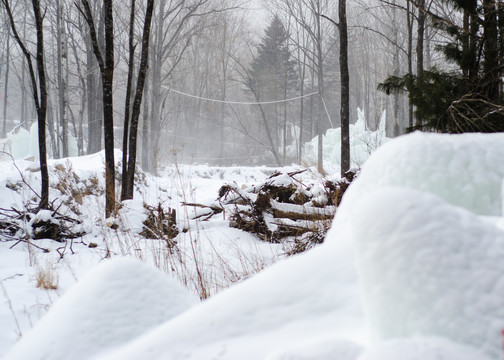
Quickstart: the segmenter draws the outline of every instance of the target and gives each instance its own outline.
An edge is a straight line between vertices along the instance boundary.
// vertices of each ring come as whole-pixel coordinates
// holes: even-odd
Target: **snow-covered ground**
[[[101,221],[101,199],[92,195],[83,196],[80,207],[88,235],[74,242],[72,247],[44,240],[36,244],[53,250],[48,253],[11,242],[0,242],[0,271],[3,299],[0,309],[0,353],[11,359],[225,359],[462,360],[495,360],[503,358],[502,333],[504,326],[504,243],[502,199],[504,135],[447,135],[414,133],[386,143],[366,162],[359,177],[348,189],[324,244],[302,254],[285,259],[283,246],[264,243],[239,230],[227,228],[227,218],[215,218],[207,222],[193,222],[179,201],[212,202],[219,186],[228,180],[247,185],[265,179],[273,169],[186,167],[171,167],[159,178],[145,177],[142,182],[143,195],[121,208],[117,231],[107,227],[107,221]],[[177,221],[190,230],[178,236],[180,251],[172,253],[157,240],[140,240],[134,235],[145,215],[142,203],[170,205],[177,209]],[[76,181],[73,175],[62,182],[56,170],[52,170],[53,198],[60,195],[63,210],[75,206],[56,185],[66,182],[68,189],[96,184],[81,179],[101,178],[96,166],[99,156],[62,161],[68,175],[70,166],[81,181]],[[31,198],[31,192],[20,183],[16,168],[4,162],[0,175],[0,197],[4,208]],[[58,278],[56,290],[35,289],[35,278],[43,272]],[[19,163],[27,182],[36,184],[37,173],[28,171],[34,164]],[[206,288],[212,296],[202,302],[196,300]],[[137,259],[117,260],[123,255]],[[12,346],[22,332],[21,340]],[[88,248],[93,241],[98,247]]]

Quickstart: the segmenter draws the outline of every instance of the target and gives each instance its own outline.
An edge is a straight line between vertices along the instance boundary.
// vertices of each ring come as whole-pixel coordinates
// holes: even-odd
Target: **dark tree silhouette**
[[[49,179],[47,161],[46,138],[47,91],[46,77],[44,61],[43,16],[40,9],[40,4],[39,0],[32,0],[36,31],[36,63],[37,73],[35,70],[32,59],[33,55],[29,51],[17,32],[9,1],[7,0],[1,0],[6,10],[10,23],[13,35],[27,61],[37,116],[38,129],[39,155],[41,178],[41,189],[39,209],[48,209],[49,205]],[[38,76],[38,84],[37,81],[37,74]]]

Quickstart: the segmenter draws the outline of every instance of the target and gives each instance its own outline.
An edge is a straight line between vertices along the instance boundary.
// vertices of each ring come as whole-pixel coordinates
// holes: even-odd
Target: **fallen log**
[[[336,210],[335,206],[318,207],[285,203],[282,203],[272,199],[270,202],[273,216],[276,218],[288,218],[294,220],[308,220],[312,221],[321,220],[329,220],[333,218]]]

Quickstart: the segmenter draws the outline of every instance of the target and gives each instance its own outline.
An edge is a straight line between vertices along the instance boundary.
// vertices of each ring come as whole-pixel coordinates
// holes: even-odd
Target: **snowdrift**
[[[372,190],[389,186],[409,188],[433,194],[454,205],[463,207],[479,215],[502,215],[501,187],[504,176],[504,167],[501,162],[504,157],[503,134],[475,134],[447,135],[415,132],[415,133],[397,138],[379,148],[366,163],[352,189],[346,196],[346,205],[353,205],[362,197]]]
[[[398,339],[386,341],[370,347],[358,360],[451,360],[488,360],[488,358],[476,350],[470,347],[454,343],[448,340],[440,338],[413,338],[411,339]]]
[[[501,191],[504,168],[500,159],[504,156],[504,134],[484,134],[447,135],[415,133],[387,143],[371,157],[362,170],[361,174],[346,193],[332,228],[344,228],[356,247],[359,280],[362,291],[364,308],[373,339],[377,341],[396,338],[408,338],[416,335],[437,336],[480,349],[493,359],[502,358],[502,330],[504,326],[504,311],[501,306],[504,295],[504,234],[498,224],[502,216],[501,203]],[[329,241],[340,241],[339,236],[333,236]]]
[[[104,355],[103,359],[252,359],[260,359],[281,349],[290,349],[293,344],[312,343],[330,335],[335,339],[345,339],[349,342],[356,341],[363,330],[363,324],[358,302],[348,300],[357,298],[357,287],[349,258],[343,255],[346,251],[333,252],[323,248],[317,248],[305,256],[298,256],[276,264],[238,285],[218,294],[117,351]],[[348,352],[347,346],[335,347],[343,352]]]
[[[174,280],[134,259],[126,258],[117,258],[103,263],[87,274],[57,302],[35,327],[14,346],[5,359],[83,359],[87,359],[96,354],[127,342],[188,309],[199,301]]]
[[[480,348],[495,359],[502,357],[501,331],[504,327],[504,311],[502,304],[504,292],[504,232],[494,225],[483,220],[466,210],[449,204],[430,194],[406,189],[384,188],[369,194],[356,205],[356,213],[361,214],[353,220],[354,234],[359,251],[358,261],[370,327],[378,340],[412,336],[419,334],[442,336],[450,340]]]
[[[53,354],[74,358],[81,354],[75,339],[81,344],[93,344],[92,353],[81,353],[101,359],[268,359],[417,360],[421,359],[464,360],[496,360],[502,358],[501,331],[504,327],[504,261],[504,231],[498,226],[502,219],[501,187],[504,176],[504,135],[443,135],[415,133],[390,142],[379,149],[364,166],[361,174],[347,191],[324,244],[306,253],[284,260],[195,306],[188,308],[192,301],[174,300],[188,307],[152,321],[152,314],[172,308],[168,303],[179,290],[158,294],[161,284],[149,282],[134,285],[135,292],[129,297],[120,292],[113,277],[99,276],[104,290],[82,294],[76,290],[90,288],[84,282],[60,300],[44,319],[12,351],[9,358],[59,358]],[[83,302],[79,295],[93,302],[94,313],[72,314]],[[151,294],[154,300],[130,303],[144,293]],[[101,299],[113,299],[114,306],[103,306]],[[127,335],[114,333],[108,323],[116,330],[126,328]],[[123,319],[133,316],[134,322],[122,323]]]

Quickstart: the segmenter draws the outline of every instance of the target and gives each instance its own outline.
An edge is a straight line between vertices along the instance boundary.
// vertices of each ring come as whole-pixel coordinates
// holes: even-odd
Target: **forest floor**
[[[116,218],[103,219],[104,186],[102,172],[103,153],[90,156],[50,161],[51,200],[55,211],[73,221],[67,223],[67,232],[78,235],[73,239],[60,238],[61,242],[43,238],[27,241],[33,234],[34,219],[25,218],[11,238],[5,230],[0,237],[0,279],[2,302],[0,308],[0,357],[39,320],[59,297],[63,294],[89,270],[105,259],[118,256],[131,256],[174,276],[192,293],[200,298],[207,298],[265,268],[279,260],[313,245],[304,241],[300,250],[299,236],[289,236],[273,241],[264,241],[253,232],[247,232],[229,225],[236,208],[245,210],[246,206],[230,199],[230,193],[219,199],[219,190],[224,186],[258,198],[249,190],[262,184],[271,177],[282,186],[298,185],[304,194],[324,196],[326,179],[313,169],[294,166],[282,168],[252,167],[221,167],[175,165],[162,170],[157,178],[137,170],[136,178],[135,199],[122,203]],[[36,203],[39,178],[37,163],[25,161],[0,163],[0,200],[3,218],[21,213]],[[329,227],[334,211],[326,219],[324,233]],[[211,210],[212,206],[220,208],[215,214]],[[173,235],[167,226],[175,225]]]

